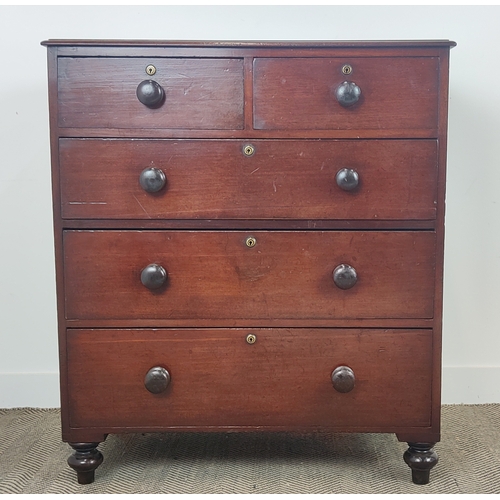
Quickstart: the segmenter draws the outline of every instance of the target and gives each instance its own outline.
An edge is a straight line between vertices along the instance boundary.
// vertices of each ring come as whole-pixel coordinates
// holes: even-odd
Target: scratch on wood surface
[[[260,167],[258,167],[249,174],[251,175],[260,169]]]
[[[188,94],[193,86],[193,85],[192,81],[188,86],[187,88],[184,88],[183,94],[186,95]]]
[[[277,191],[277,189],[275,181],[273,181],[273,187],[275,194]]]
[[[145,212],[149,219],[150,218],[151,220],[151,217],[145,208],[144,208],[135,195],[133,195],[134,198],[137,202],[143,211]]]
[[[68,202],[69,205],[107,205],[107,202],[79,202],[73,201],[75,202]]]

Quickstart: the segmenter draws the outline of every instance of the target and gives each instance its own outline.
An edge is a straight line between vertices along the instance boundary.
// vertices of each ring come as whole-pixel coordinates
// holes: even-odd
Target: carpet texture
[[[111,435],[99,448],[104,455],[104,463],[96,470],[96,481],[90,485],[78,485],[75,472],[65,464],[72,449],[60,440],[59,409],[0,409],[0,493],[90,493],[365,493],[470,493],[500,493],[500,404],[442,406],[442,441],[435,446],[440,461],[431,472],[431,483],[422,487],[411,483],[411,472],[401,457],[407,446],[389,434],[349,434],[223,433],[197,434],[187,433]]]

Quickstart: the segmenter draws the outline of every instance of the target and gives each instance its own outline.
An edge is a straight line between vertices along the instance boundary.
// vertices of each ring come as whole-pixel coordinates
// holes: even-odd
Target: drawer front
[[[270,140],[250,141],[255,151],[250,157],[243,154],[245,141],[190,140],[60,139],[60,156],[62,212],[64,218],[193,219],[197,218],[246,219],[274,219],[279,218],[302,219],[435,219],[436,209],[437,143],[433,140],[296,141]],[[148,175],[161,176],[165,176],[157,191],[149,192],[140,185],[140,179]],[[345,185],[344,171],[356,176],[357,186],[351,182]]]
[[[58,122],[60,127],[140,128],[145,129],[162,128],[185,129],[243,129],[243,59],[121,58],[82,58],[60,57],[58,61]],[[158,107],[151,108],[141,103],[136,94],[140,83],[151,79],[160,85],[164,93],[164,99]],[[156,66],[156,73],[150,77],[145,70],[149,64]]]
[[[253,75],[254,89],[254,127],[258,129],[281,129],[380,130],[407,130],[411,129],[432,130],[437,129],[438,89],[438,58],[428,57],[392,58],[388,57],[360,58],[255,58]],[[361,91],[360,99],[348,108],[341,105],[336,97],[336,90],[345,81],[356,84]],[[351,65],[353,71],[348,75],[343,74],[342,69],[347,63]]]
[[[384,427],[388,430],[411,426],[428,426],[430,422],[432,330],[243,329],[157,330],[68,330],[68,379],[71,427],[135,427],[143,429],[150,427],[251,426],[348,428],[366,430]],[[354,388],[348,392],[337,392],[332,383],[332,371],[341,366],[347,366],[354,373]],[[159,393],[152,393],[144,387],[146,374],[156,366],[168,371],[171,383],[155,386]],[[245,340],[248,333],[256,336],[256,342],[250,346]]]
[[[433,316],[435,241],[435,232],[287,231],[226,231],[64,231],[64,270],[66,297],[66,318],[71,319],[224,319],[393,318],[429,318]],[[151,290],[141,283],[143,278],[149,286],[159,285],[167,273],[168,277],[162,286]],[[354,285],[347,289],[338,287],[333,280],[334,271],[340,286]]]

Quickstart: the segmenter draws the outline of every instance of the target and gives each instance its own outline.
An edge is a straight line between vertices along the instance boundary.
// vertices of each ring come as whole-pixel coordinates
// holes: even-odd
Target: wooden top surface
[[[348,40],[340,41],[329,41],[325,40],[309,41],[298,41],[294,40],[284,41],[216,41],[164,40],[109,40],[69,39],[49,39],[40,43],[45,46],[101,46],[114,47],[118,46],[125,47],[141,46],[146,47],[179,47],[242,48],[284,48],[288,47],[299,48],[351,48],[412,47],[416,48],[431,47],[456,47],[456,42],[448,40],[403,40],[353,41]]]

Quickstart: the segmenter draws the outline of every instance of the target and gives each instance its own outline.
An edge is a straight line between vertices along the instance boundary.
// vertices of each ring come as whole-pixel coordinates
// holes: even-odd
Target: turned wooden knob
[[[157,289],[163,286],[167,280],[168,276],[167,272],[161,265],[155,264],[150,264],[141,271],[141,281],[143,285],[147,288],[151,290]]]
[[[163,171],[154,167],[149,167],[142,171],[139,177],[139,183],[143,190],[149,193],[155,193],[161,190],[165,186],[166,182],[166,177]]]
[[[345,393],[349,392],[353,390],[355,385],[355,377],[354,373],[352,369],[346,366],[338,366],[332,373],[331,378],[333,385],[334,389],[341,393]]]
[[[336,90],[335,94],[337,101],[344,107],[348,107],[353,105],[358,102],[361,96],[361,91],[360,87],[353,82],[346,81],[339,85]]]
[[[153,80],[143,80],[138,86],[136,92],[137,97],[140,102],[146,106],[150,108],[155,108],[160,106],[163,102],[165,95],[164,91],[160,84]]]
[[[346,264],[341,264],[335,268],[333,272],[333,279],[336,286],[341,289],[349,289],[353,287],[357,282],[357,273],[355,269],[351,266]]]
[[[336,182],[339,188],[345,191],[351,191],[355,190],[358,186],[359,182],[359,174],[353,169],[343,168],[337,172],[336,177]]]
[[[167,388],[170,383],[171,378],[169,372],[165,368],[161,367],[152,367],[147,373],[144,380],[144,385],[148,391],[154,394],[158,394],[164,392]]]

